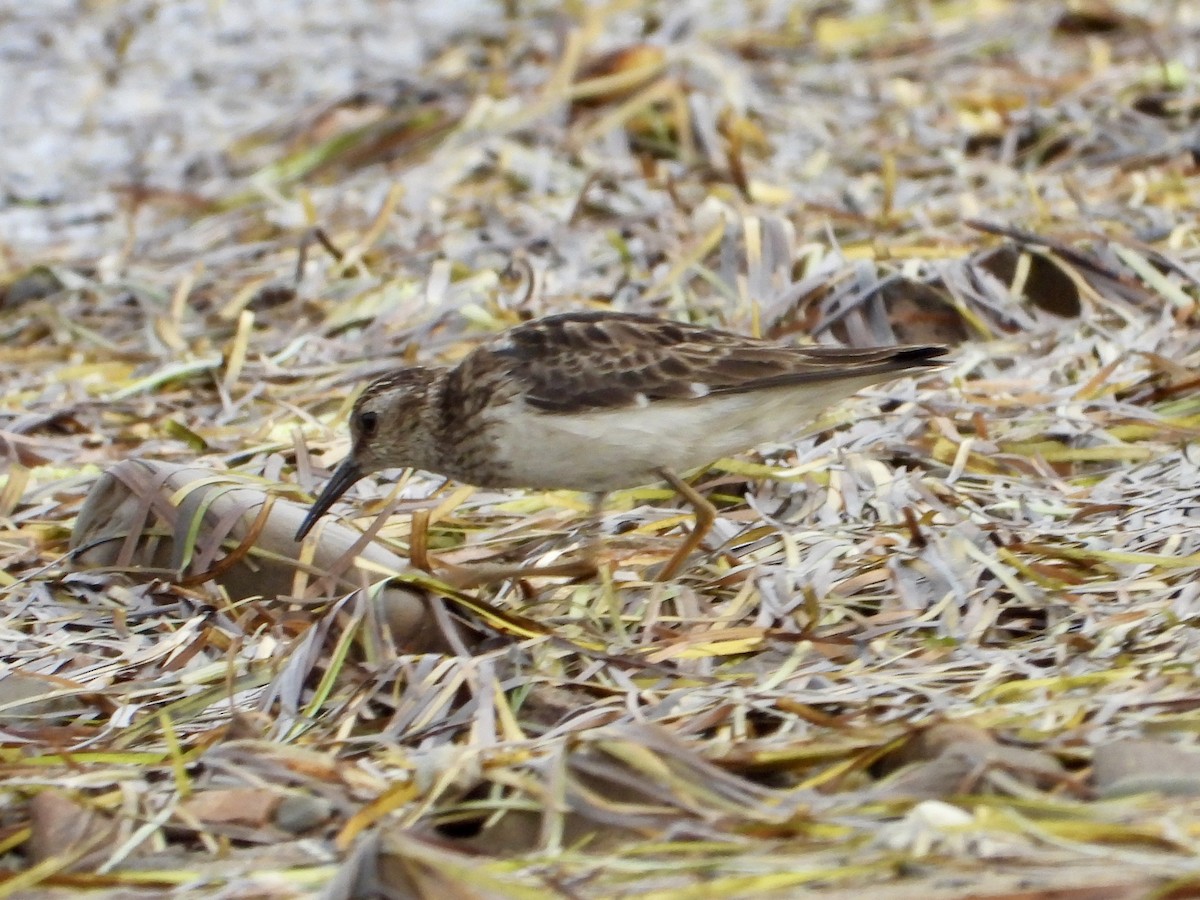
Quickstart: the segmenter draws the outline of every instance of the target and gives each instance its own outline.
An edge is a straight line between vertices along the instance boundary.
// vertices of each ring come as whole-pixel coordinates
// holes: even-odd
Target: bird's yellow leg
[[[590,496],[590,506],[586,526],[586,534],[582,559],[598,572],[603,561],[604,541],[602,530],[602,519],[603,507],[607,496],[606,492],[592,492]]]
[[[695,524],[692,530],[656,577],[658,581],[668,581],[676,575],[692,552],[697,548],[716,520],[717,511],[713,505],[690,485],[669,469],[663,468],[659,470],[660,476],[692,506],[695,512]]]

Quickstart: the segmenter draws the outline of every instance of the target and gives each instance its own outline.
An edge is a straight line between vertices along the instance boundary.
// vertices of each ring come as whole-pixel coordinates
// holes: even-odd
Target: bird
[[[371,380],[355,401],[349,419],[351,448],[309,510],[294,539],[299,543],[347,490],[366,475],[385,469],[416,468],[483,488],[564,489],[591,493],[597,515],[607,492],[663,480],[695,509],[695,525],[658,574],[659,581],[673,579],[715,521],[716,509],[679,474],[799,432],[829,406],[870,385],[942,366],[947,348],[939,345],[896,345],[861,349],[784,343],[642,314],[611,311],[582,311],[552,315],[522,323],[477,345],[455,366],[405,366]]]

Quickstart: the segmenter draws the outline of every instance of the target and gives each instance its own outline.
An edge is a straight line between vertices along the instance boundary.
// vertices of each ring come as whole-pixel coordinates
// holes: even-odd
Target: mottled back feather
[[[945,348],[937,346],[903,346],[863,349],[788,345],[643,315],[602,312],[583,312],[550,316],[515,328],[473,352],[459,368],[464,381],[475,381],[482,370],[504,370],[514,378],[527,404],[552,414],[637,406],[660,400],[699,398],[710,394],[746,392],[783,386],[890,374],[939,366]]]

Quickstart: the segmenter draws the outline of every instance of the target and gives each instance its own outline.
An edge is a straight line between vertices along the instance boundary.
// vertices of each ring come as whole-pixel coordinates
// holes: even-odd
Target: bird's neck
[[[425,370],[427,377],[425,389],[426,402],[420,408],[419,428],[411,435],[415,467],[433,471],[439,471],[439,461],[445,457],[440,448],[445,445],[447,424],[447,399],[449,367],[430,367]]]
[[[423,413],[422,444],[420,451],[425,457],[419,467],[468,483],[486,486],[500,483],[490,470],[493,465],[491,440],[487,427],[487,410],[498,400],[496,383],[490,372],[472,369],[472,363],[479,363],[477,355],[452,368],[431,369]]]

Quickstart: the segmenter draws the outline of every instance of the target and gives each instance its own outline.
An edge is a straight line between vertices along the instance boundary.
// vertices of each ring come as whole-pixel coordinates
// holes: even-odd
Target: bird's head
[[[379,470],[421,465],[429,437],[426,425],[431,371],[423,368],[413,367],[394,371],[377,379],[366,387],[354,404],[349,420],[351,447],[349,455],[339,464],[298,530],[295,540],[300,541],[339,498],[360,479]]]

